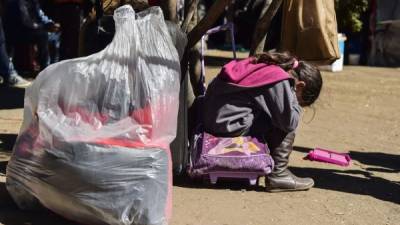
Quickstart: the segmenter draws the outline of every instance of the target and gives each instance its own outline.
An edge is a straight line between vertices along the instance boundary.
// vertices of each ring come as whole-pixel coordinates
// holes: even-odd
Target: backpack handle
[[[220,32],[229,30],[231,35],[231,43],[232,47],[233,57],[235,59],[237,58],[236,53],[236,48],[234,36],[234,24],[231,22],[209,29],[202,37],[201,40],[201,53],[200,51],[201,59],[201,70],[200,79],[198,85],[198,91],[199,89],[201,95],[204,95],[206,90],[205,85],[205,62],[204,58],[205,48],[205,40],[209,35]]]

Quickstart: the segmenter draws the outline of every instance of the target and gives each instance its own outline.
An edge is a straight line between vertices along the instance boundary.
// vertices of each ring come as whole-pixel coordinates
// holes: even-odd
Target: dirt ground
[[[315,179],[315,188],[305,192],[270,193],[264,192],[262,179],[259,186],[252,187],[243,182],[220,182],[214,186],[191,182],[186,179],[176,179],[173,190],[173,215],[170,225],[259,225],[280,224],[313,225],[330,224],[389,225],[400,224],[400,69],[346,66],[341,73],[323,72],[324,86],[322,95],[315,107],[305,110],[302,122],[298,130],[293,154],[290,163],[292,172],[300,176],[309,176]],[[5,190],[5,171],[8,158],[22,120],[23,90],[1,88],[0,93],[0,224],[8,225],[27,224],[38,225],[49,224],[53,225],[76,224],[65,220],[49,212],[32,213],[18,210]],[[343,167],[304,160],[303,158],[309,150],[317,147],[321,147],[349,153],[353,160],[350,167]],[[209,51],[207,62],[208,79],[219,70],[219,66],[231,57],[224,52]]]

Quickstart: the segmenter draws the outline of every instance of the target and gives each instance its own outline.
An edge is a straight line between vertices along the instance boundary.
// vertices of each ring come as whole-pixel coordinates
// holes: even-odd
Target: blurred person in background
[[[0,75],[2,79],[2,86],[8,86],[22,88],[28,87],[31,83],[20,76],[18,75],[13,66],[12,62],[9,57],[6,50],[5,38],[3,28],[1,17],[0,18]]]
[[[38,61],[40,66],[40,70],[42,70],[48,66],[49,62],[49,36],[48,32],[55,32],[60,29],[60,25],[49,18],[45,15],[40,6],[38,0],[5,0],[4,27],[7,44],[12,55],[15,46],[21,44],[33,44],[37,46],[38,56]]]
[[[8,86],[13,87],[24,88],[30,85],[32,83],[19,76],[17,73],[14,69],[12,62],[10,59],[9,55],[7,54],[5,37],[4,32],[1,16],[3,16],[4,8],[3,1],[0,1],[0,56],[0,84],[3,86]]]
[[[46,14],[50,16],[61,25],[61,31],[59,51],[59,56],[60,60],[70,59],[78,57],[79,41],[79,37],[81,25],[84,17],[88,12],[92,6],[92,2],[89,0],[42,0],[41,3],[44,10]]]

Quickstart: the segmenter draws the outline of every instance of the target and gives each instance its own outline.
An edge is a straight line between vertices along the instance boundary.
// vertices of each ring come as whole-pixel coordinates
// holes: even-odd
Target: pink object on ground
[[[331,150],[322,149],[317,147],[313,150],[309,152],[306,158],[310,160],[323,162],[330,163],[342,166],[349,166],[351,159],[349,155],[345,153],[338,153]]]

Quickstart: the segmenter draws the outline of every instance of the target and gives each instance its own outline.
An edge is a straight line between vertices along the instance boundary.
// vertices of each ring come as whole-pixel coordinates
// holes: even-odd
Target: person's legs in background
[[[58,62],[60,59],[60,33],[58,32],[49,32],[49,55],[50,59],[49,60],[50,64],[52,64]]]
[[[82,8],[80,4],[74,3],[65,3],[57,5],[57,19],[61,25],[61,34],[60,57],[61,60],[69,59],[78,57],[79,41],[79,36],[81,24]]]
[[[36,44],[38,53],[38,61],[40,66],[40,70],[42,70],[46,68],[49,64],[49,36],[47,31],[43,29],[39,29],[41,30],[35,30],[31,32],[27,33],[23,39],[21,37],[21,42],[27,43]]]
[[[0,75],[3,79],[2,84],[3,86],[7,85],[15,87],[23,88],[29,86],[31,83],[18,75],[13,66],[12,62],[9,57],[6,50],[6,46],[4,32],[1,17],[0,19]]]
[[[11,70],[10,69],[9,57],[6,51],[6,48],[4,34],[2,26],[0,28],[0,74],[3,78],[3,83],[7,83],[9,80]],[[0,22],[1,24],[1,20],[0,18]]]

